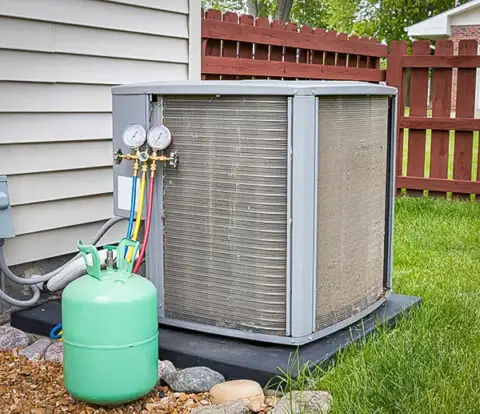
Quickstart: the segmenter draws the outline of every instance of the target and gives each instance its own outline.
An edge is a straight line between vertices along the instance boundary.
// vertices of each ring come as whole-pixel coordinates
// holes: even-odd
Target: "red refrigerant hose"
[[[140,267],[143,260],[148,242],[149,235],[150,231],[153,206],[154,185],[155,181],[154,171],[150,177],[149,188],[148,192],[147,213],[145,228],[145,233],[143,242],[140,251],[139,256],[137,260],[133,269],[133,273],[137,273]]]

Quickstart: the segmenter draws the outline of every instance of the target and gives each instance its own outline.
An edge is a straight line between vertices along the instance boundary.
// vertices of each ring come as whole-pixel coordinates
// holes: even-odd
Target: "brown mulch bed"
[[[166,387],[157,386],[151,393],[136,402],[110,408],[89,405],[79,401],[69,395],[63,385],[63,366],[58,364],[42,361],[29,361],[25,358],[17,356],[15,352],[0,352],[0,414],[36,414],[71,413],[82,414],[105,413],[128,414],[136,413],[179,414],[189,413],[196,406],[210,404],[208,394],[195,394],[173,393]]]

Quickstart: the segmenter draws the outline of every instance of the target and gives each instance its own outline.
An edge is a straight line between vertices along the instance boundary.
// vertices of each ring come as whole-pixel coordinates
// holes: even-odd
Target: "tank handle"
[[[100,260],[97,249],[92,245],[85,245],[79,240],[77,246],[80,251],[81,255],[82,255],[86,265],[87,273],[91,276],[101,280],[101,273]],[[92,263],[90,266],[88,258],[91,257]]]
[[[120,242],[117,247],[117,266],[118,270],[126,272],[131,275],[134,264],[140,245],[139,241],[134,241],[130,239],[124,238]],[[129,262],[125,256],[125,252],[129,250],[130,248],[133,248],[132,260]]]

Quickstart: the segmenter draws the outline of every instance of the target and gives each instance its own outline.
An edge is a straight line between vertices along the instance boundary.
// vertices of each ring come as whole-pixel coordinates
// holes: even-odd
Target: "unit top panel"
[[[190,81],[168,82],[155,82],[120,85],[112,87],[112,94],[117,95],[135,95],[142,94],[165,95],[203,95],[280,95],[289,96],[344,95],[383,95],[392,96],[397,94],[398,89],[380,84],[374,84],[366,82],[338,81],[289,81],[267,80],[220,81]]]

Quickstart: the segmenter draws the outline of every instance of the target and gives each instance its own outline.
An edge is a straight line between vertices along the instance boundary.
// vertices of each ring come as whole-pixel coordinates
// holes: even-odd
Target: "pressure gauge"
[[[166,148],[171,144],[172,140],[172,136],[170,130],[166,126],[162,125],[158,125],[153,127],[149,130],[147,140],[148,138],[148,143],[152,149],[156,150],[156,151],[160,150],[164,150]]]
[[[140,125],[136,124],[129,125],[124,131],[122,138],[124,144],[128,147],[133,149],[142,147],[141,146],[145,143],[146,139],[146,131],[144,127]]]

